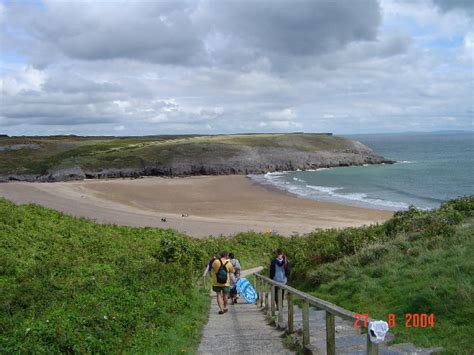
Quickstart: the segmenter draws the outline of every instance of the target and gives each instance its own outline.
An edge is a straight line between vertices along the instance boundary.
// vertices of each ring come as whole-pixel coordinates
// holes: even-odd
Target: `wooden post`
[[[283,290],[282,288],[278,288],[277,290],[278,294],[278,323],[281,324],[283,323]]]
[[[271,315],[272,317],[275,316],[275,302],[276,288],[273,284],[271,287],[271,302],[270,306],[271,310]]]
[[[303,318],[303,347],[309,345],[310,341],[309,322],[309,304],[306,300],[303,304],[302,314]]]
[[[379,353],[379,345],[371,342],[370,338],[369,329],[367,329],[367,355],[378,355]]]
[[[255,286],[257,294],[257,302],[255,302],[255,304],[258,308],[258,303],[261,297],[260,282],[261,282],[259,278],[256,275],[255,280]]]
[[[265,310],[267,315],[269,316],[270,314],[270,309],[268,300],[269,298],[269,294],[267,291],[265,294]]]
[[[335,332],[335,316],[332,314],[326,311],[326,335],[327,351],[327,355],[335,355],[336,353]]]
[[[294,327],[293,308],[293,299],[292,301],[293,296],[292,294],[288,292],[287,296],[288,314],[288,333],[290,333],[290,334],[294,332]]]

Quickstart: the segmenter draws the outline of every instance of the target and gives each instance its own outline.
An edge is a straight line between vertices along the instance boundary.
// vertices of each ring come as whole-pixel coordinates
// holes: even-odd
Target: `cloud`
[[[42,8],[29,8],[29,14],[20,14],[26,9],[20,5],[15,13],[16,18],[29,30],[39,51],[43,48],[55,48],[68,57],[85,60],[102,60],[118,58],[125,58],[169,64],[186,64],[194,60],[202,54],[203,47],[189,18],[189,13],[192,9],[192,4],[184,1],[164,2],[133,2],[117,1],[113,2],[79,1],[45,1]]]
[[[290,108],[288,108],[278,111],[267,112],[264,116],[272,120],[285,120],[283,121],[290,120],[294,120],[297,116],[295,112]]]
[[[474,5],[472,1],[470,0],[432,0],[435,5],[442,11],[444,12],[455,11],[461,11],[472,17],[474,16]]]
[[[61,54],[70,58],[95,61],[115,59],[127,59],[171,65],[198,66],[221,66],[247,69],[252,68],[286,67],[290,60],[320,55],[339,49],[354,41],[375,40],[380,19],[380,10],[376,0],[368,0],[361,2],[355,7],[346,2],[298,0],[291,2],[281,1],[277,2],[257,1],[251,3],[233,0],[224,2],[214,0],[190,1],[179,0],[171,2],[147,2],[45,1],[42,7],[25,4],[13,6],[8,10],[12,26],[24,27],[30,35],[23,41],[29,43],[30,53],[41,66],[49,59],[54,60]]]
[[[347,1],[230,1],[204,0],[161,2],[143,2],[51,1],[0,3],[2,46],[0,125],[10,134],[54,133],[97,134],[220,133],[264,131],[268,132],[289,130],[354,132],[406,130],[414,122],[422,122],[416,127],[472,128],[472,82],[465,79],[472,76],[472,25],[461,5],[435,7],[431,1],[369,0],[358,2],[357,7]]]
[[[40,70],[37,70],[30,66],[24,66],[19,70],[11,74],[2,76],[0,80],[0,84],[2,88],[2,95],[14,95],[18,94],[22,92],[35,91],[40,91],[42,86],[46,79],[46,73]]]
[[[298,0],[273,2],[265,1],[246,2],[238,1],[211,1],[204,3],[196,17],[201,21],[211,24],[210,51],[214,56],[214,61],[218,63],[230,64],[237,66],[241,63],[245,64],[250,61],[262,66],[287,67],[294,59],[298,65],[302,63],[298,60],[321,55],[341,48],[354,41],[368,41],[376,39],[377,29],[381,18],[378,3],[372,0],[360,2],[356,7],[347,2]]]

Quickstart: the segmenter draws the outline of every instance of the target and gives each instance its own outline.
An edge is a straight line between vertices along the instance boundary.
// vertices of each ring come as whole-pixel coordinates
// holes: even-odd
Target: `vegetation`
[[[164,353],[193,353],[198,343],[200,330],[208,317],[208,291],[200,289],[198,282],[210,255],[223,248],[231,248],[242,255],[242,259],[246,264],[261,263],[263,245],[252,235],[241,235],[233,241],[223,238],[201,242],[168,230],[149,228],[133,228],[96,224],[88,220],[75,218],[35,205],[17,206],[0,198],[0,321],[0,353],[64,353],[80,352],[93,353],[118,352],[153,353],[158,349]],[[264,241],[269,251],[275,237]]]
[[[200,331],[207,318],[208,306],[207,291],[200,289],[198,280],[210,256],[222,249],[234,251],[245,267],[267,264],[275,248],[281,247],[286,250],[293,264],[292,283],[297,287],[358,313],[368,313],[372,318],[386,319],[389,312],[397,315],[397,342],[409,341],[421,346],[442,346],[450,352],[473,352],[472,339],[474,268],[474,196],[451,201],[434,211],[421,211],[414,208],[397,214],[383,225],[339,230],[317,231],[308,235],[289,238],[253,233],[243,233],[233,238],[193,239],[170,230],[99,225],[87,220],[71,217],[55,211],[34,205],[18,206],[0,198],[0,353],[115,352],[151,353],[158,349],[164,353],[193,353],[198,343]],[[435,313],[435,328],[405,328],[404,313]]]
[[[351,141],[345,138],[316,134],[254,134],[251,135],[177,136],[121,137],[85,137],[69,136],[35,137],[13,137],[0,139],[0,147],[4,147],[19,144],[34,144],[39,146],[34,149],[0,150],[0,175],[15,174],[23,174],[42,175],[53,169],[77,166],[87,170],[99,170],[105,168],[140,168],[165,164],[177,156],[193,159],[197,159],[205,157],[226,157],[234,155],[240,152],[242,146],[259,147],[291,148],[303,151],[332,150],[345,150],[352,149]]]
[[[296,263],[293,284],[298,288],[360,314],[367,313],[370,317],[388,321],[389,314],[395,314],[396,324],[392,331],[397,335],[396,342],[411,342],[424,347],[441,346],[451,353],[474,353],[474,344],[472,340],[474,313],[474,197],[455,200],[447,203],[435,211],[422,211],[412,208],[408,211],[398,213],[383,225],[363,228],[350,228],[339,232],[333,231],[315,233],[301,240],[298,246],[290,244],[288,248]],[[406,327],[407,314],[434,314],[435,327]]]

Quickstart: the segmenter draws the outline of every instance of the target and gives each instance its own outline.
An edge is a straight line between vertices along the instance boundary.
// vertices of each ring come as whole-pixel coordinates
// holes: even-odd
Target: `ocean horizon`
[[[385,164],[329,168],[301,171],[273,172],[260,175],[248,175],[251,179],[265,185],[270,185],[301,197],[320,201],[335,202],[347,205],[396,211],[408,209],[412,205],[421,209],[431,209],[439,207],[444,201],[463,196],[474,194],[474,132],[438,132],[426,133],[417,133],[369,134],[346,135],[346,137],[359,141],[386,158],[397,161],[395,164]]]

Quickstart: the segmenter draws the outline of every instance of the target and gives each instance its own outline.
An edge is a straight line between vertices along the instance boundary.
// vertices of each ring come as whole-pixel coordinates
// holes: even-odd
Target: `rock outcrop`
[[[314,151],[288,147],[258,146],[251,146],[242,144],[200,143],[194,145],[175,149],[170,157],[165,160],[161,156],[157,156],[156,161],[143,161],[142,167],[107,167],[92,169],[86,167],[74,166],[53,169],[44,174],[38,176],[28,175],[13,175],[0,176],[0,181],[33,181],[50,182],[76,180],[81,180],[87,178],[95,179],[112,178],[137,178],[143,176],[181,176],[204,175],[258,174],[277,171],[304,170],[328,167],[348,166],[370,164],[394,163],[378,155],[369,148],[358,141],[348,141],[352,142],[343,150],[318,150]],[[198,150],[200,154],[193,154]]]

